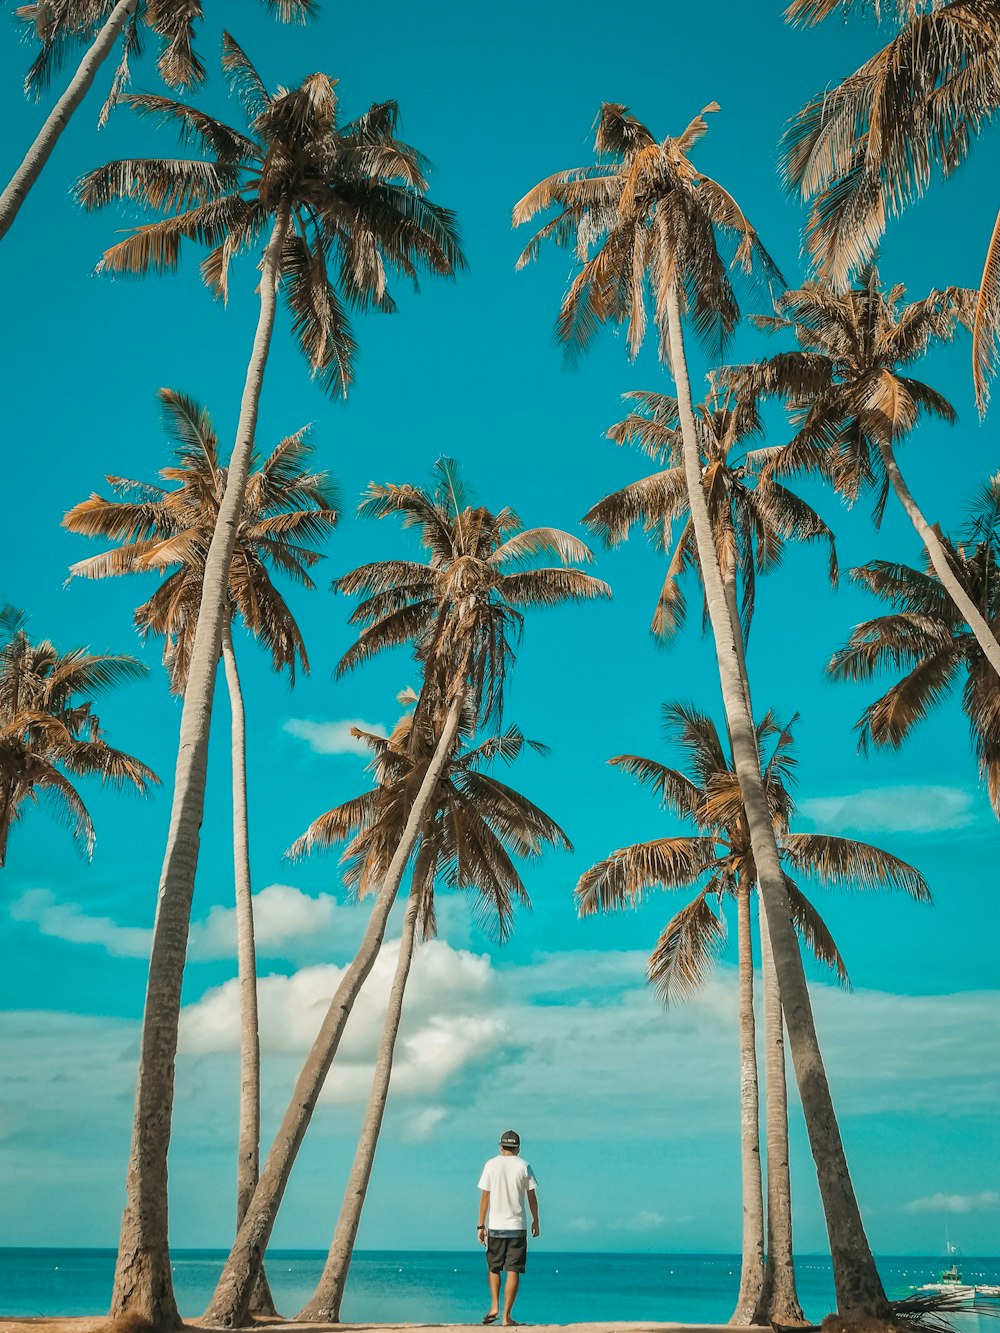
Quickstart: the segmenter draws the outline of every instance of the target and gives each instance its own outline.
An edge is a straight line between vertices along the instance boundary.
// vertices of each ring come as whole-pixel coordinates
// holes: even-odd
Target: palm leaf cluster
[[[647,976],[665,1002],[682,1000],[702,986],[727,937],[721,904],[736,898],[741,886],[754,886],[756,869],[737,775],[711,719],[685,704],[665,704],[663,713],[665,737],[683,751],[688,772],[640,756],[618,755],[609,762],[652,789],[667,810],[696,827],[696,834],[665,837],[620,848],[583,874],[574,893],[581,916],[639,905],[648,892],[698,887],[695,897],[666,924],[648,961]],[[847,981],[845,962],[821,916],[793,876],[806,877],[822,887],[850,886],[864,891],[897,887],[918,900],[929,901],[930,893],[919,871],[889,853],[862,842],[824,834],[790,832],[794,804],[789,790],[795,767],[791,729],[768,712],[756,726],[759,750],[769,755],[761,769],[782,860],[790,913],[795,928],[815,957]]]
[[[183,144],[196,144],[204,157],[119,159],[83,176],[76,194],[87,209],[101,208],[116,200],[130,201],[166,215],[141,226],[107,250],[99,266],[113,273],[140,274],[175,270],[184,241],[196,241],[209,247],[201,269],[206,284],[222,299],[228,294],[230,264],[237,255],[258,245],[275,217],[280,230],[279,280],[295,334],[314,376],[328,392],[345,394],[352,379],[356,345],[347,309],[395,309],[388,282],[393,273],[416,280],[421,268],[447,277],[463,265],[454,215],[426,198],[425,160],[418,151],[397,137],[398,105],[393,101],[373,105],[365,114],[347,121],[341,114],[335,80],[318,72],[296,87],[269,92],[243,49],[226,33],[222,66],[230,87],[247,111],[248,131],[237,130],[183,102],[148,93],[124,99],[137,113],[177,129]]]
[[[733,272],[766,285],[778,277],[776,268],[738,204],[724,188],[692,165],[688,153],[707,131],[706,115],[719,107],[712,102],[677,136],[660,141],[622,104],[602,103],[595,138],[596,165],[562,171],[543,180],[516,204],[512,218],[517,226],[554,206],[560,211],[534,235],[520,256],[518,267],[537,257],[543,240],[574,249],[580,266],[562,302],[556,328],[558,338],[574,355],[587,349],[605,323],[625,325],[630,355],[635,356],[644,338],[650,313],[666,357],[667,295],[675,290],[698,332],[719,349],[735,328],[739,312]]]
[[[775,477],[771,464],[777,450],[758,441],[763,432],[758,397],[740,385],[725,388],[714,384],[708,396],[695,409],[703,462],[702,479],[723,579],[739,580],[741,587],[740,616],[744,638],[748,636],[755,604],[757,576],[780,566],[788,540],[821,541],[828,543],[830,581],[837,582],[837,563],[832,531],[816,511]],[[627,539],[632,528],[640,524],[657,549],[668,555],[668,565],[651,626],[655,635],[667,638],[683,626],[687,606],[680,580],[686,571],[697,570],[697,551],[688,503],[678,405],[675,397],[643,391],[623,395],[638,407],[607,432],[614,443],[634,445],[660,465],[660,469],[601,499],[582,520],[611,547]]]
[[[94,654],[83,648],[60,653],[48,639],[33,643],[26,632],[24,615],[6,607],[2,617],[3,642],[0,648],[0,865],[4,865],[10,829],[23,817],[27,803],[44,802],[52,814],[65,824],[89,857],[93,849],[95,832],[88,810],[74,783],[79,778],[94,777],[113,787],[132,786],[142,793],[159,780],[152,770],[133,756],[107,744],[92,700],[121,684],[144,677],[147,668],[130,655]]]
[[[172,390],[160,390],[165,429],[174,442],[173,462],[160,473],[168,487],[108,476],[114,499],[94,494],[67,512],[62,523],[74,533],[117,541],[117,546],[71,565],[71,576],[98,578],[124,574],[158,572],[167,574],[154,592],[135,612],[135,623],[143,634],[164,637],[164,656],[175,692],[184,692],[203,589],[205,563],[229,472],[220,462],[218,440],[209,413],[190,398]],[[280,571],[308,590],[315,586],[308,572],[322,557],[310,545],[323,539],[337,523],[336,497],[327,475],[311,468],[313,449],[305,428],[282,440],[264,460],[253,459],[229,574],[230,617],[240,617],[248,630],[270,650],[275,671],[287,668],[293,682],[297,661],[308,672],[308,659],[302,634],[271,574]]]

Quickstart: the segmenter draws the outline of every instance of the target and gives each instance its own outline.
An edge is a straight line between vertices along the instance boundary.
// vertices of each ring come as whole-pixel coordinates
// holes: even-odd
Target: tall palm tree
[[[568,565],[593,558],[584,543],[553,527],[525,529],[510,507],[494,512],[470,503],[453,460],[441,459],[436,466],[434,487],[372,483],[359,512],[370,517],[400,516],[404,527],[415,527],[428,554],[427,564],[408,560],[376,561],[335,581],[338,590],[366,597],[350,618],[366,628],[341,660],[339,672],[352,669],[385,649],[412,644],[424,677],[415,713],[413,738],[434,735],[433,751],[422,750],[423,763],[410,776],[411,801],[400,838],[385,869],[361,945],[342,978],[297,1081],[295,1091],[270,1150],[251,1203],[204,1318],[218,1326],[239,1327],[245,1319],[250,1292],[293,1165],[358,992],[374,963],[405,868],[433,803],[435,789],[453,753],[467,711],[480,726],[502,712],[504,680],[523,621],[521,609],[610,595],[606,584]],[[556,568],[524,568],[533,558],[550,553],[562,562]]]
[[[28,618],[22,612],[6,606],[0,617],[0,868],[6,864],[9,835],[29,806],[45,801],[54,817],[66,825],[89,859],[96,836],[89,812],[73,780],[92,776],[116,788],[131,786],[143,793],[159,781],[152,770],[132,755],[107,745],[93,701],[102,693],[148,674],[145,665],[130,655],[94,654],[80,647],[61,654],[49,640],[32,642],[24,627]]]
[[[852,580],[889,605],[891,611],[855,626],[846,645],[835,653],[827,669],[835,679],[871,680],[889,670],[902,676],[864,711],[857,724],[861,748],[869,744],[899,748],[914,729],[961,682],[961,706],[968,720],[973,750],[995,812],[1000,818],[1000,683],[970,630],[930,566],[923,570],[879,560],[851,571]],[[1000,512],[1000,477],[994,477],[984,490],[982,506],[965,543],[946,543],[950,567],[988,623],[1000,632],[1000,549],[997,517]]]
[[[309,545],[323,539],[337,522],[336,500],[326,474],[313,471],[306,429],[283,439],[264,461],[251,460],[246,497],[234,547],[222,637],[222,651],[232,716],[233,823],[238,974],[241,1020],[241,1093],[237,1161],[237,1230],[259,1176],[260,1055],[257,1013],[257,987],[247,807],[245,709],[232,632],[235,617],[271,652],[274,669],[294,677],[297,661],[308,671],[305,644],[291,611],[272,579],[272,571],[286,573],[306,589],[315,587],[307,571],[322,557]],[[165,428],[174,442],[173,461],[160,474],[173,488],[108,476],[116,499],[94,495],[72,508],[62,522],[69,530],[118,542],[114,548],[72,565],[71,576],[97,577],[156,571],[167,575],[156,591],[136,611],[134,620],[144,635],[162,635],[172,689],[183,695],[189,670],[208,552],[226,486],[227,470],[219,460],[218,438],[208,412],[187,396],[167,389],[160,390]],[[263,1278],[254,1299],[254,1310],[273,1313],[273,1304]]]
[[[849,1173],[817,1036],[760,768],[746,682],[717,555],[706,496],[701,484],[699,439],[685,354],[683,318],[686,314],[698,333],[721,344],[736,325],[739,309],[721,244],[746,277],[775,274],[752,226],[728,191],[694,167],[688,153],[708,128],[702,113],[677,137],[660,141],[622,105],[603,104],[596,137],[597,164],[558,173],[537,186],[514,207],[514,223],[524,222],[554,204],[562,210],[537,233],[521,255],[521,264],[536,256],[546,236],[559,244],[574,244],[581,265],[562,302],[556,332],[569,347],[583,349],[605,322],[626,324],[628,348],[634,355],[643,341],[649,299],[661,357],[668,360],[676,383],[688,500],[715,647],[728,729],[751,833],[761,895],[764,899],[797,1079],[818,1174],[833,1259],[838,1306],[843,1315],[884,1315],[889,1308],[868,1244]]]
[[[752,1135],[742,1134],[744,1169],[748,1152],[757,1151],[757,1076],[753,1004],[753,970],[750,905],[756,877],[752,845],[737,776],[711,719],[689,707],[671,703],[663,709],[665,734],[686,753],[686,772],[634,755],[618,755],[609,762],[653,788],[666,808],[698,829],[697,834],[668,837],[619,849],[582,875],[575,892],[580,916],[637,905],[650,890],[699,887],[695,897],[666,924],[648,961],[647,976],[665,1003],[682,1000],[703,985],[726,938],[722,904],[729,899],[737,904],[739,995],[741,1119],[752,1121]],[[793,834],[788,827],[793,808],[789,787],[794,767],[791,728],[779,726],[769,712],[757,726],[758,751],[772,750],[762,772],[784,869],[793,925],[816,957],[847,981],[846,966],[824,921],[789,872],[808,875],[825,888],[843,883],[864,889],[897,888],[924,902],[930,899],[928,888],[916,869],[884,851],[867,844],[821,834]],[[792,1261],[787,1116],[785,1112],[783,1060],[775,1066],[768,1050],[768,1256],[766,1281],[747,1283],[746,1255],[733,1323],[748,1324],[798,1316]],[[768,1039],[782,1041],[780,1011],[773,984],[765,985],[765,1022]],[[767,950],[766,926],[762,923],[762,952]]]
[[[924,193],[932,181],[935,165],[947,177],[964,161],[975,137],[1000,107],[1000,70],[995,55],[1000,42],[1000,3],[996,0],[949,0],[924,6],[912,0],[891,0],[884,8],[898,20],[899,29],[886,45],[835,88],[824,88],[790,121],[783,139],[784,178],[810,205],[805,241],[820,271],[840,287],[874,258],[888,219]],[[987,247],[973,322],[973,375],[979,409],[984,412],[1000,346],[1000,214]],[[862,0],[793,0],[786,14],[791,21],[813,25],[839,10],[864,7]]]
[[[121,59],[98,122],[103,125],[128,81],[130,58],[139,52],[144,27],[162,41],[157,69],[167,85],[178,90],[200,84],[205,72],[192,46],[196,21],[202,17],[202,0],[39,0],[19,6],[15,14],[27,24],[40,49],[25,79],[25,93],[39,97],[71,48],[84,41],[88,45],[66,90],[60,96],[0,198],[0,238],[6,234],[70,120],[88,92],[100,68],[121,37]],[[264,0],[269,10],[282,22],[304,22],[315,10],[315,0]]]
[[[781,353],[745,371],[754,391],[781,394],[789,403],[797,434],[771,465],[777,474],[807,469],[819,472],[852,504],[866,489],[875,491],[875,521],[879,524],[890,489],[897,497],[927,551],[935,572],[973,631],[988,661],[1000,676],[1000,643],[953,571],[939,529],[928,521],[910,491],[894,451],[925,414],[953,423],[956,414],[948,400],[924,382],[901,373],[935,343],[951,341],[960,322],[969,318],[973,293],[957,288],[934,290],[923,300],[905,304],[905,288],[898,284],[884,292],[876,269],[871,265],[854,288],[839,293],[823,280],[811,282],[778,298],[775,317],[759,317],[753,322],[770,331],[792,331],[799,345],[796,351]]]
[[[707,399],[696,408],[701,445],[702,478],[737,651],[745,674],[745,649],[755,604],[756,576],[780,563],[788,539],[823,539],[829,543],[831,580],[836,582],[837,570],[833,533],[814,510],[770,475],[767,465],[775,450],[748,447],[762,431],[757,397],[737,381],[724,390],[714,383]],[[673,634],[684,620],[685,604],[680,575],[698,566],[682,461],[682,444],[676,399],[661,394],[639,393],[625,396],[638,400],[639,408],[610,430],[609,436],[618,443],[634,443],[664,468],[602,499],[583,519],[611,545],[626,539],[634,523],[640,522],[657,545],[673,549],[651,629],[662,638]],[[763,1187],[760,1162],[757,1071],[752,1000],[752,959],[748,908],[739,914],[743,1115],[741,1120],[744,1203],[740,1290],[732,1322],[747,1325],[758,1312],[765,1280]],[[769,1261],[780,1251],[791,1254],[791,1241],[780,1234],[778,1209],[768,1211]],[[789,1264],[779,1292],[791,1291],[775,1318],[795,1316],[794,1277]],[[774,1194],[779,1159],[768,1156],[768,1190]],[[674,541],[674,522],[681,523],[680,535]]]
[[[440,778],[419,838],[396,968],[379,1045],[370,1097],[329,1254],[316,1291],[298,1316],[299,1320],[337,1323],[388,1095],[394,1051],[419,920],[425,939],[435,934],[434,883],[476,892],[476,915],[501,943],[511,934],[514,904],[531,905],[511,856],[539,857],[547,843],[573,850],[563,831],[533,803],[482,769],[497,759],[512,763],[527,745],[539,752],[546,748],[526,739],[516,727],[509,726],[499,735],[455,751]],[[374,753],[375,789],[320,816],[290,848],[292,857],[345,841],[346,885],[370,890],[381,881],[399,840],[413,793],[412,776],[434,750],[433,734],[418,742],[424,758],[418,758],[411,743],[412,717],[402,719],[389,739],[355,731]]]
[[[81,178],[77,194],[89,209],[118,199],[133,199],[167,215],[142,226],[106,252],[100,266],[109,271],[136,273],[176,268],[183,239],[204,241],[211,247],[201,270],[216,294],[227,294],[231,259],[271,229],[261,266],[259,313],[224,493],[206,562],[182,715],[170,833],[165,854],[148,983],[127,1194],[111,1313],[153,1324],[177,1322],[167,1251],[166,1167],[181,986],[202,815],[211,706],[223,628],[230,565],[244,500],[263,378],[274,325],[278,291],[284,288],[294,330],[312,369],[328,391],[346,392],[355,345],[343,305],[391,307],[386,268],[414,277],[420,265],[447,276],[463,263],[453,216],[426,199],[421,154],[396,138],[397,104],[378,104],[353,122],[341,118],[333,78],[316,72],[295,88],[269,93],[247,56],[227,33],[224,42],[223,70],[248,111],[249,133],[238,131],[186,104],[150,94],[126,99],[137,111],[163,119],[206,148],[207,160],[137,159],[110,163]]]

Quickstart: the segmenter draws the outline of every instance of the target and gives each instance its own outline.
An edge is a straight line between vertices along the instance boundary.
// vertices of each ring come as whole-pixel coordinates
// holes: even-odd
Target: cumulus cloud
[[[97,946],[110,956],[126,958],[148,958],[153,932],[145,927],[123,926],[109,917],[87,914],[78,904],[60,902],[49,889],[37,888],[25,892],[8,906],[8,915],[17,922],[34,925],[41,934],[70,943]],[[299,957],[302,951],[320,948],[330,939],[337,903],[331,895],[321,894],[314,898],[291,886],[274,883],[253,896],[257,956]],[[214,905],[205,919],[192,921],[189,942],[189,957],[196,962],[236,957],[235,908]]]
[[[664,1216],[658,1213],[647,1210],[641,1210],[636,1214],[615,1224],[615,1229],[629,1231],[644,1231],[653,1230],[663,1226],[666,1220]]]
[[[911,1201],[903,1205],[901,1212],[912,1214],[929,1213],[937,1215],[942,1213],[963,1214],[974,1212],[994,1211],[1000,1208],[1000,1192],[991,1190],[970,1194],[948,1194],[941,1192]]]
[[[425,1108],[407,1118],[400,1132],[400,1136],[405,1143],[419,1143],[428,1141],[433,1137],[436,1129],[447,1116],[447,1110],[444,1106],[434,1105]]]
[[[358,719],[320,722],[308,719],[290,718],[283,725],[283,731],[305,742],[312,752],[324,755],[347,754],[370,754],[367,746],[350,732],[354,727],[383,737],[388,733],[381,723],[371,723]]]
[[[968,827],[975,819],[974,796],[963,789],[931,785],[904,785],[870,789],[834,796],[807,798],[798,803],[799,812],[825,831],[835,832],[840,829],[872,833],[903,832],[920,833],[952,830]]]

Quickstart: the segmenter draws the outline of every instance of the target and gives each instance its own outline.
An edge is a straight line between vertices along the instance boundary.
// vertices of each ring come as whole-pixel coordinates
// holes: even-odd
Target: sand
[[[290,1321],[264,1321],[254,1326],[256,1333],[269,1329],[283,1333],[409,1333],[415,1329],[425,1333],[476,1333],[482,1329],[481,1324],[466,1325],[400,1324],[321,1324]],[[548,1330],[557,1330],[561,1333],[678,1333],[750,1333],[729,1325],[701,1326],[675,1323],[619,1322],[604,1322],[565,1324],[522,1324],[529,1333],[544,1333]],[[69,1318],[8,1318],[0,1315],[0,1333],[102,1333],[109,1325],[105,1316]],[[185,1321],[185,1327],[192,1333],[218,1333],[192,1321]]]

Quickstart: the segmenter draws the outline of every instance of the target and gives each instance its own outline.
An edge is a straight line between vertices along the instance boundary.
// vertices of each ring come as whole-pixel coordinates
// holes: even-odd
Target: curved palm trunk
[[[738,922],[739,1020],[741,1131],[741,1153],[743,1209],[742,1255],[739,1295],[729,1324],[746,1326],[753,1322],[762,1289],[764,1269],[764,1218],[759,1126],[759,1097],[753,986],[753,951],[750,910],[750,883],[740,883],[737,904]]]
[[[376,959],[406,865],[425,818],[432,805],[435,786],[456,744],[464,701],[464,689],[454,696],[442,732],[409,814],[402,835],[373,908],[361,945],[341,980],[298,1079],[285,1116],[269,1152],[254,1195],[202,1322],[221,1327],[240,1327],[246,1322],[252,1290],[294,1162],[336,1052],[355,1000]]]
[[[767,1324],[774,1322],[788,1324],[805,1322],[797,1295],[794,1270],[789,1155],[787,1094],[784,1049],[784,1033],[779,989],[767,927],[766,909],[760,901],[760,922],[762,986],[764,1005],[764,1035],[766,1094],[767,1192],[767,1252],[763,1288],[753,1322]]]
[[[962,615],[994,670],[1000,675],[1000,643],[989,624],[954,572],[939,532],[926,519],[910,492],[896,460],[891,442],[880,440],[879,447],[887,475],[895,493],[924,545],[935,573],[953,603]]]
[[[224,494],[205,567],[199,615],[182,712],[170,826],[159,888],[142,1030],[137,1087],[124,1211],[111,1307],[112,1318],[127,1319],[132,1327],[173,1328],[180,1324],[172,1286],[168,1247],[167,1166],[181,990],[203,810],[209,729],[231,559],[243,506],[262,383],[274,321],[281,252],[288,224],[289,208],[281,203],[262,265],[259,317],[243,393],[239,422]]]
[[[733,759],[749,828],[761,895],[766,899],[768,920],[795,1070],[820,1187],[831,1248],[838,1308],[844,1316],[887,1316],[890,1309],[874,1263],[854,1193],[816,1033],[803,966],[789,912],[784,882],[757,754],[755,737],[742,682],[734,634],[715,550],[706,500],[700,481],[701,463],[685,356],[678,295],[674,288],[667,297],[670,360],[677,388],[689,504],[717,657],[724,707],[733,750]]]
[[[395,1045],[400,1024],[405,991],[414,949],[423,875],[418,861],[403,923],[399,955],[377,1053],[372,1086],[363,1124],[329,1254],[316,1291],[297,1317],[299,1321],[339,1322],[342,1300],[374,1160],[388,1096]]]
[[[110,15],[82,59],[72,80],[47,118],[24,159],[0,197],[0,239],[7,232],[29,192],[36,181],[70,119],[91,86],[98,71],[137,6],[138,0],[118,0]]]
[[[238,977],[241,1034],[240,1045],[240,1105],[237,1162],[237,1193],[236,1228],[238,1232],[257,1181],[259,1170],[260,1109],[260,1053],[257,978],[249,849],[246,767],[245,709],[232,635],[231,617],[227,615],[223,623],[221,646],[231,708],[234,866]],[[262,1268],[251,1305],[255,1313],[276,1315],[274,1303]]]

